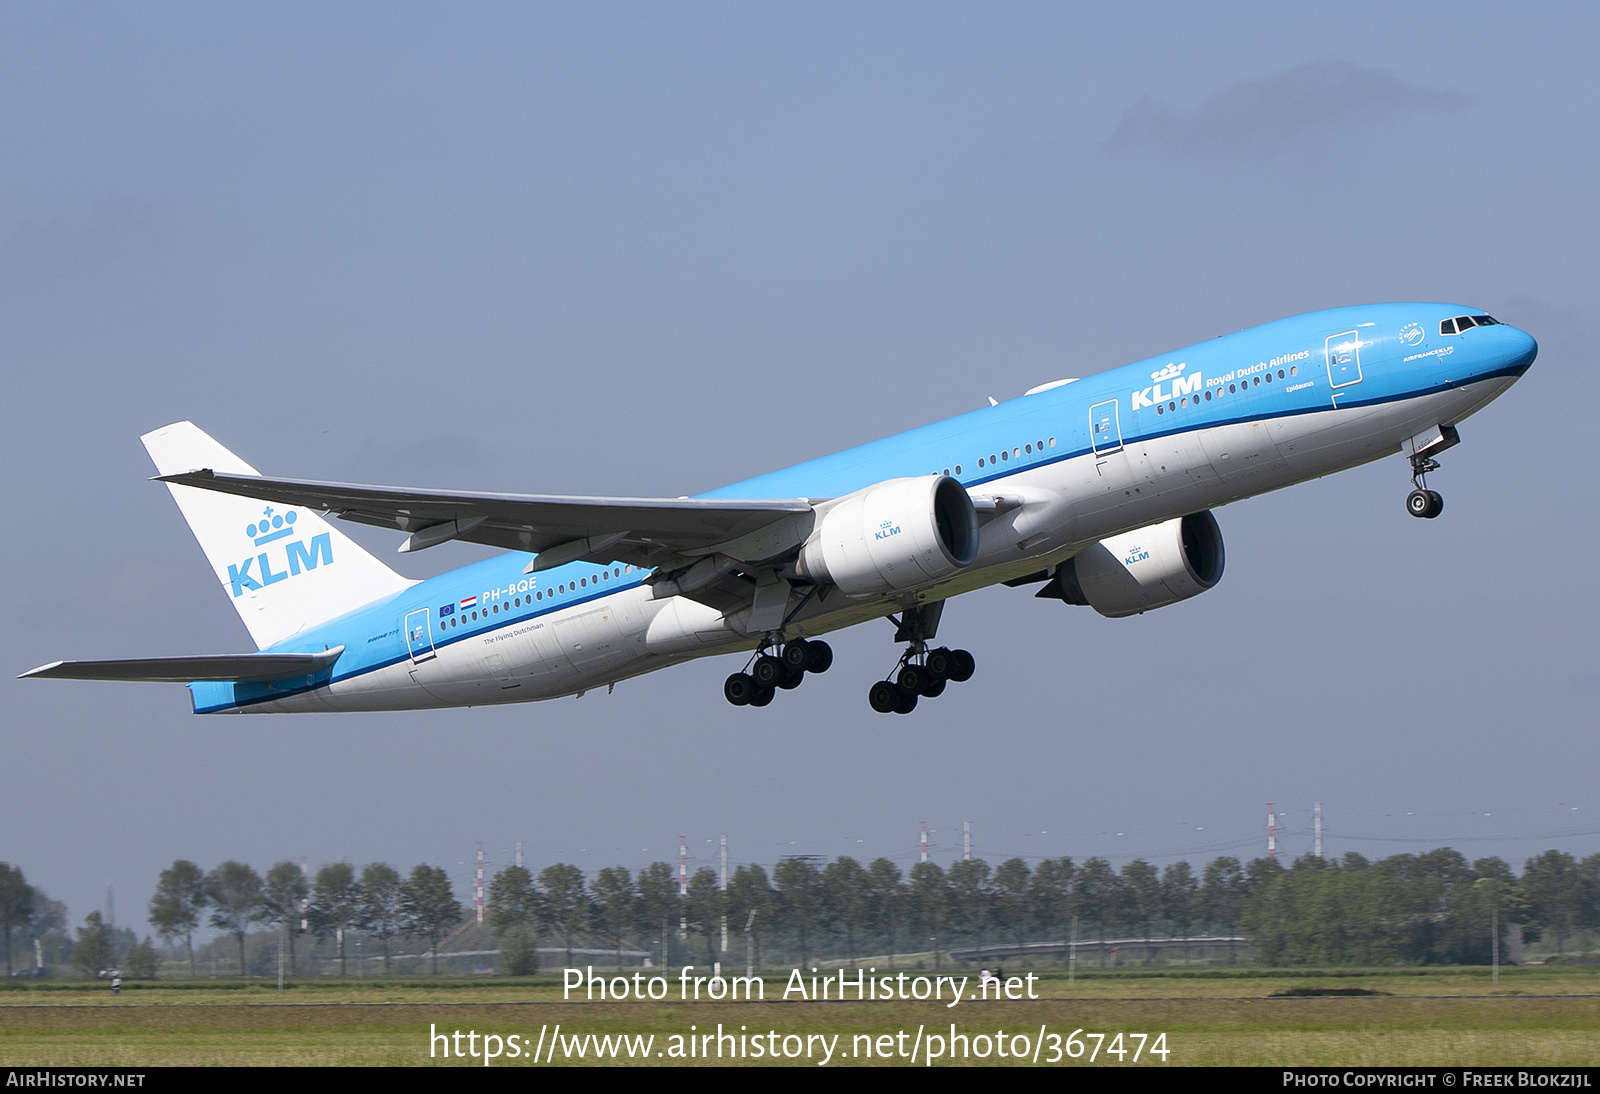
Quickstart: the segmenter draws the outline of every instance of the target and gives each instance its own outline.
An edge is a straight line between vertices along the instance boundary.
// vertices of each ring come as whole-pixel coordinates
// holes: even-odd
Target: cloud
[[[1461,94],[1433,91],[1407,84],[1391,72],[1338,61],[1316,61],[1257,80],[1240,81],[1219,90],[1193,111],[1183,113],[1147,95],[1129,110],[1103,147],[1111,152],[1150,148],[1192,154],[1244,151],[1272,152],[1298,143],[1307,137],[1323,135],[1351,126],[1392,122],[1416,115],[1454,113],[1466,108],[1470,100]]]

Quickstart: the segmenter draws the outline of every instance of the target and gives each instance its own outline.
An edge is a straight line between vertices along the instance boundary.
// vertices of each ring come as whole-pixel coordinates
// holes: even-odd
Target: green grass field
[[[482,1065],[482,1059],[429,1056],[429,1028],[523,1038],[530,1045],[494,1061],[495,1066],[531,1067],[531,1046],[560,1023],[564,1046],[575,1036],[654,1035],[647,1064],[718,1063],[670,1058],[671,1038],[714,1031],[764,1035],[837,1037],[831,1066],[856,1063],[906,1064],[902,1056],[851,1058],[879,1037],[906,1031],[905,1051],[919,1027],[948,1039],[952,1021],[961,1035],[1025,1034],[1031,1046],[1046,1028],[1039,1063],[1050,1057],[1050,1033],[1165,1034],[1169,1064],[1350,1065],[1592,1065],[1600,1056],[1600,968],[1503,969],[1498,986],[1484,969],[1299,971],[1219,970],[1191,974],[1088,971],[1072,982],[1055,970],[1042,971],[1037,1001],[965,1001],[953,1009],[934,1001],[781,1002],[785,976],[768,976],[765,1002],[638,1003],[564,1001],[560,980],[317,979],[292,982],[281,994],[272,982],[205,980],[129,984],[114,998],[105,984],[41,982],[0,987],[0,1064],[107,1066],[237,1064]],[[1018,1059],[971,1058],[981,1044],[969,1041],[967,1060],[940,1058],[934,1063],[1024,1063]],[[595,1064],[592,1041],[582,1060],[556,1053],[555,1064]],[[1119,1065],[1107,1041],[1095,1063]],[[1341,997],[1303,993],[1353,990],[1374,994]],[[1124,1038],[1124,1066],[1132,1066],[1133,1038]],[[822,1061],[823,1042],[811,1041],[813,1065]],[[724,1063],[771,1063],[749,1057]],[[1162,1066],[1147,1056],[1137,1066]]]

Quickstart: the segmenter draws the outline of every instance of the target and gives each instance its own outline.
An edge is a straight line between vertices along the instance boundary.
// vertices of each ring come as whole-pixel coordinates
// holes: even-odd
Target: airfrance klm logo
[[[1198,371],[1185,376],[1186,363],[1170,363],[1165,367],[1150,374],[1153,386],[1131,392],[1131,406],[1136,410],[1142,407],[1152,407],[1184,396],[1198,394],[1201,389],[1202,373]],[[1170,390],[1165,390],[1163,385],[1170,381]]]
[[[292,510],[279,514],[270,506],[264,510],[262,519],[246,525],[245,534],[256,547],[264,547],[282,540],[290,539],[282,548],[274,551],[262,551],[246,558],[238,565],[228,564],[228,578],[234,598],[241,596],[248,590],[255,591],[316,568],[320,564],[332,564],[331,535],[325,532],[313,536],[308,547],[304,541],[290,538],[294,535],[298,514]]]

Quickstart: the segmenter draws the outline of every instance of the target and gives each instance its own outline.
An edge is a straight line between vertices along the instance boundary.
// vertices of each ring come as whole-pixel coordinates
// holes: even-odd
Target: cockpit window
[[[1499,321],[1487,315],[1465,315],[1442,321],[1440,325],[1440,334],[1445,335],[1456,334],[1476,326],[1498,325]]]

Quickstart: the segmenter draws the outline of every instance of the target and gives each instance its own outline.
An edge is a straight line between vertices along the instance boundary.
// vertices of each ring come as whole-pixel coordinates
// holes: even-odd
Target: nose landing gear
[[[1454,426],[1442,425],[1404,441],[1401,448],[1408,456],[1412,470],[1413,491],[1406,497],[1406,509],[1412,516],[1427,519],[1437,518],[1443,511],[1444,501],[1439,492],[1427,488],[1426,475],[1441,468],[1439,462],[1431,457],[1460,442],[1459,434]]]
[[[1441,515],[1444,505],[1442,497],[1438,492],[1419,487],[1410,493],[1406,500],[1407,511],[1414,517],[1431,519]],[[1439,466],[1434,462],[1434,469]]]

